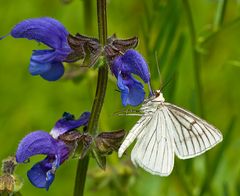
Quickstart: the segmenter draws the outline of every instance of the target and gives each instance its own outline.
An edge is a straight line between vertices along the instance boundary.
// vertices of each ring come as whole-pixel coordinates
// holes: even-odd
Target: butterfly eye
[[[155,96],[156,98],[160,96],[160,90],[156,90],[155,92]]]

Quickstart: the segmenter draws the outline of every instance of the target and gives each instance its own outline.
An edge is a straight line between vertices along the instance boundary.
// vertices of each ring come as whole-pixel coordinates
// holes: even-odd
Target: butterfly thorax
[[[163,94],[159,91],[161,90],[156,90],[154,95],[151,97],[145,100],[145,101],[140,110],[144,112],[145,113],[153,113],[158,109],[164,106],[165,98],[164,100]]]
[[[160,90],[156,90],[155,92],[155,96],[154,94],[155,98],[154,97],[153,101],[162,103],[166,101],[165,100],[163,96],[163,95]]]

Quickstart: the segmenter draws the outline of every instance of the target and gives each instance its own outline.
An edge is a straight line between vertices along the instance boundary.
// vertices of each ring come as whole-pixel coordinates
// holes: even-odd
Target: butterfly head
[[[154,94],[155,98],[153,100],[157,102],[164,102],[165,100],[163,96],[163,95],[160,90],[156,90]]]
[[[164,97],[163,96],[163,95],[160,90],[155,90],[157,91],[154,91],[152,96],[144,101],[144,102],[140,110],[144,112],[144,113],[155,112],[157,108],[158,109],[161,105],[162,106],[165,101]]]

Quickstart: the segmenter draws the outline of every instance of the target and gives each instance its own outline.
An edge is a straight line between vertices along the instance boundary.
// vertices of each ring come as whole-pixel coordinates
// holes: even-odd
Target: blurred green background
[[[239,121],[240,99],[240,2],[232,0],[198,0],[194,1],[186,0],[133,0],[129,1],[113,0],[108,0],[108,35],[115,33],[121,38],[126,38],[137,35],[140,40],[137,49],[141,52],[147,61],[151,71],[153,88],[158,89],[164,82],[169,84],[163,89],[166,100],[187,109],[203,117],[221,130],[224,136],[224,141],[202,156],[189,160],[180,160],[176,158],[174,170],[169,177],[152,176],[139,168],[135,170],[130,161],[130,149],[124,158],[119,160],[115,153],[108,157],[107,168],[105,172],[101,171],[92,158],[87,179],[85,192],[86,196],[97,195],[137,195],[141,196],[174,195],[240,195],[240,125]],[[65,110],[78,116],[84,111],[90,111],[95,92],[97,71],[92,69],[74,81],[65,79],[55,82],[48,82],[37,76],[33,78],[28,72],[28,65],[32,50],[42,47],[37,42],[20,39],[14,39],[9,36],[0,41],[0,147],[0,160],[14,153],[20,140],[28,133],[34,130],[41,130],[50,131],[56,120],[60,118]],[[67,0],[14,0],[10,1],[0,0],[0,35],[6,35],[16,23],[27,18],[50,16],[60,20],[72,34],[79,33],[86,34],[97,37],[96,4],[95,0],[73,0],[66,4]],[[25,180],[21,193],[28,196],[53,195],[61,196],[72,195],[76,170],[77,160],[70,160],[61,166],[57,172],[55,180],[48,192],[42,189],[37,189],[31,185],[26,176],[26,171],[38,160],[43,157],[31,158],[31,163],[18,166],[16,173]],[[112,130],[123,128],[129,131],[138,118],[132,117],[118,117],[113,113],[123,109],[114,77],[110,76],[107,93],[100,119],[100,130]],[[157,63],[161,72],[161,79],[158,74]]]

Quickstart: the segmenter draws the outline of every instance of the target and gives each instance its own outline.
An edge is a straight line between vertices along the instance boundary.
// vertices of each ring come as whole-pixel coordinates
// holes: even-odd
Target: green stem
[[[200,116],[203,117],[204,117],[204,112],[202,96],[202,90],[201,79],[201,75],[200,77],[201,71],[200,58],[198,53],[196,49],[197,42],[197,38],[195,28],[192,14],[190,6],[188,0],[182,0],[184,9],[185,9],[186,15],[186,17],[188,21],[190,34],[191,40],[192,49],[192,53],[194,65],[194,71],[196,83],[196,90],[198,94],[199,110]]]
[[[98,71],[98,78],[96,92],[91,112],[91,116],[88,125],[88,132],[93,135],[96,134],[98,125],[99,118],[103,104],[106,92],[107,87],[108,75],[108,68],[106,63],[100,67]],[[107,27],[106,6],[106,0],[97,0],[97,6],[98,26],[99,40],[102,45],[104,45],[107,41]],[[87,155],[84,159],[80,160],[79,161],[77,169],[77,173],[76,177],[75,182],[74,196],[83,196],[84,194],[84,188],[88,166],[89,158]]]
[[[87,169],[88,171],[89,156],[85,156],[84,158],[79,160],[78,162],[77,169],[77,173],[75,179],[74,196],[83,196],[84,192],[85,183],[86,179]]]
[[[97,7],[98,23],[98,28],[99,38],[100,44],[105,45],[107,41],[107,22],[106,5],[106,0],[97,0]]]

